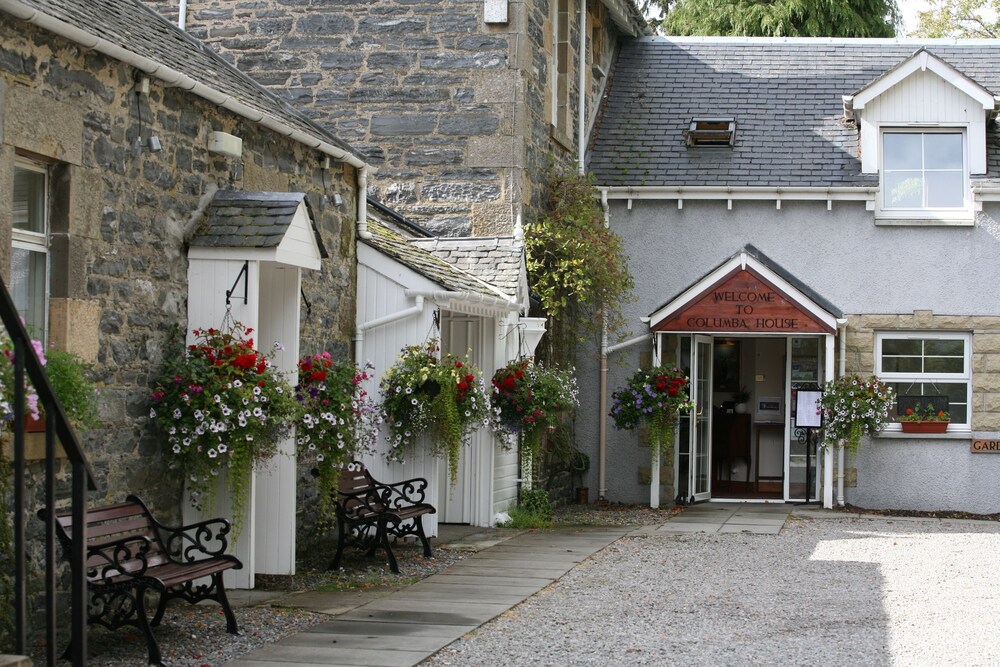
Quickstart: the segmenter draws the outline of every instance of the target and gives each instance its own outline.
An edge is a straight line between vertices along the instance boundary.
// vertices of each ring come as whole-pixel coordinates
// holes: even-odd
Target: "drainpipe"
[[[367,227],[367,192],[368,166],[366,165],[359,168],[358,183],[357,226],[357,233],[358,239],[364,240],[368,240],[372,238],[372,234]]]
[[[359,367],[363,365],[364,361],[364,352],[363,348],[365,332],[370,330],[393,322],[411,317],[422,313],[425,307],[425,300],[423,296],[416,296],[416,305],[410,308],[385,315],[362,324],[357,327],[354,338],[355,350],[355,362]]]
[[[178,28],[182,31],[185,31],[186,22],[187,4],[187,0],[179,0]]]
[[[608,413],[607,407],[608,355],[611,353],[651,339],[652,334],[645,334],[611,346],[607,346],[607,333],[605,328],[602,333],[599,389],[600,393],[599,457],[599,500],[605,499],[607,489],[606,482],[607,419]]]
[[[837,319],[838,331],[840,337],[839,344],[839,354],[838,377],[843,377],[846,373],[846,331],[847,319]],[[845,505],[844,490],[844,480],[845,458],[844,446],[838,447],[838,460],[837,465],[838,469],[837,480],[837,496],[836,501],[838,506],[842,507]]]
[[[586,73],[585,69],[586,59],[587,0],[579,0],[580,4],[579,26],[578,67],[578,129],[577,133],[578,153],[578,174],[585,175],[585,139],[586,111]]]

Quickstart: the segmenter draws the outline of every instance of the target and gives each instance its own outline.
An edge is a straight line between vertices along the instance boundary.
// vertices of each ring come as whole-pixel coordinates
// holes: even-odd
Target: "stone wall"
[[[869,314],[850,317],[848,323],[845,360],[848,372],[871,374],[874,368],[875,331],[913,331],[972,332],[972,401],[969,407],[972,421],[971,426],[974,432],[1000,432],[1000,317],[951,315],[936,314],[930,310],[916,310],[911,314],[898,315],[886,314]]]
[[[368,181],[371,195],[440,235],[510,235],[519,215],[529,222],[542,204],[544,173],[551,162],[573,168],[576,148],[576,74],[570,77],[573,131],[558,140],[552,138],[550,80],[553,44],[550,0],[510,1],[508,24],[485,24],[482,3],[459,0],[374,0],[259,0],[233,3],[220,0],[190,0],[187,29],[260,82],[280,92],[341,138],[360,148],[379,171]],[[598,70],[587,66],[588,109],[595,110],[618,35],[600,4],[590,15],[606,24],[597,50]],[[572,1],[571,54],[574,73],[579,60],[577,5]],[[150,5],[176,22],[177,0],[149,0]]]
[[[133,88],[138,72],[127,66],[0,14],[0,179],[0,266],[9,278],[12,216],[10,205],[15,155],[29,156],[49,164],[53,182],[51,342],[76,350],[93,363],[100,394],[100,426],[85,434],[85,449],[96,473],[98,490],[89,497],[93,504],[120,499],[129,491],[146,497],[157,511],[168,514],[179,508],[180,479],[167,471],[161,441],[149,423],[149,392],[161,369],[164,345],[173,329],[205,324],[187,322],[187,239],[199,215],[217,189],[306,191],[329,257],[319,271],[304,273],[303,290],[310,302],[311,313],[303,312],[302,352],[325,349],[347,356],[354,322],[356,172],[341,165],[323,172],[318,153],[177,88],[165,88],[153,79],[148,96],[137,96]],[[243,160],[221,157],[206,150],[208,132],[226,131],[243,138]],[[159,136],[162,152],[135,148],[136,137]],[[344,199],[340,207],[329,204],[337,193]]]

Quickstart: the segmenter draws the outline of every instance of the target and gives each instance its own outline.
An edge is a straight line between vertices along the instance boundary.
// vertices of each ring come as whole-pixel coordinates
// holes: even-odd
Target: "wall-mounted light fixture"
[[[242,157],[242,139],[236,136],[220,131],[214,131],[209,133],[208,138],[208,148],[209,152],[216,153],[236,158]]]

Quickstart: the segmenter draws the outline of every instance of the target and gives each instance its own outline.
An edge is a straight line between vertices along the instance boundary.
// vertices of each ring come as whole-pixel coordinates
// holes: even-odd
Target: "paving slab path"
[[[296,598],[309,608],[326,608],[338,614],[335,618],[273,644],[261,648],[226,664],[231,667],[307,667],[311,666],[400,667],[414,665],[553,583],[578,564],[628,533],[630,528],[596,527],[525,533],[499,543],[456,563],[444,571],[384,597],[370,600],[346,611],[333,601],[324,601],[323,593],[305,593]],[[295,604],[295,597],[286,603]]]

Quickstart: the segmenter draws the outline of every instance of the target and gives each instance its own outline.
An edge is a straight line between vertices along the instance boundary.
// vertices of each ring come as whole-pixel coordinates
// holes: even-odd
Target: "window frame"
[[[14,174],[18,171],[27,171],[43,176],[42,187],[41,211],[43,232],[28,231],[11,226],[11,248],[39,254],[44,258],[43,297],[41,323],[42,331],[28,331],[32,336],[46,342],[49,328],[49,313],[51,297],[51,202],[52,190],[51,171],[48,164],[18,156],[14,162]],[[14,292],[14,281],[11,275],[11,291]],[[13,182],[10,183],[13,191]]]
[[[895,125],[878,127],[879,191],[876,197],[876,218],[885,223],[910,224],[962,224],[969,225],[974,222],[974,202],[971,190],[971,179],[969,133],[968,124],[956,124],[945,126],[912,125],[908,126]],[[963,204],[959,207],[886,207],[885,202],[887,195],[885,157],[885,136],[892,134],[915,134],[923,136],[930,134],[959,134],[962,142],[962,190]],[[922,177],[927,173],[927,169],[921,168]]]
[[[972,396],[973,384],[972,355],[973,333],[966,331],[876,331],[875,335],[874,356],[874,372],[883,382],[890,383],[911,382],[918,383],[966,383],[966,408],[967,422],[958,423],[950,422],[946,432],[972,432]],[[962,340],[964,344],[963,369],[962,373],[890,372],[882,372],[883,356],[883,344],[886,339],[903,340]],[[888,432],[901,432],[903,427],[897,422],[891,422],[884,428]],[[922,437],[916,434],[912,437]]]

